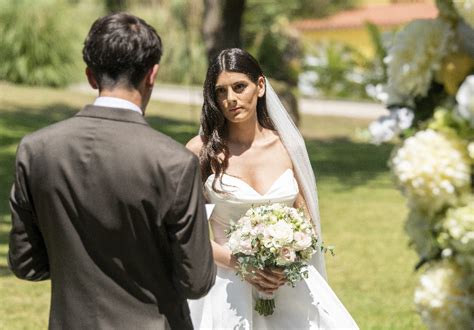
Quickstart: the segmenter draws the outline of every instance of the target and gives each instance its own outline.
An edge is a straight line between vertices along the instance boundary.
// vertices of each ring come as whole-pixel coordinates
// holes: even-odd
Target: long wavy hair
[[[227,144],[228,128],[227,121],[218,105],[215,88],[218,77],[222,71],[244,73],[253,83],[257,84],[260,77],[265,77],[261,68],[256,59],[243,49],[237,48],[224,49],[214,58],[209,67],[207,72],[203,91],[204,101],[201,116],[201,122],[203,142],[203,146],[200,152],[200,161],[202,177],[204,182],[213,172],[215,175],[212,185],[213,190],[220,191],[216,187],[217,179],[222,180],[222,174],[224,174],[228,166],[229,150]],[[274,130],[274,126],[267,112],[265,97],[266,93],[257,100],[257,120],[262,127],[269,129]]]

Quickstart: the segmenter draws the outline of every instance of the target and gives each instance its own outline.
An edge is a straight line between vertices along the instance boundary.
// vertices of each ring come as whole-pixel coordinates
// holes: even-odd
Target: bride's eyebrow
[[[249,83],[244,80],[239,80],[241,81],[237,81],[230,84],[231,85],[233,86],[239,84],[247,84]],[[224,88],[225,88],[226,85],[217,85],[216,84],[215,89]]]

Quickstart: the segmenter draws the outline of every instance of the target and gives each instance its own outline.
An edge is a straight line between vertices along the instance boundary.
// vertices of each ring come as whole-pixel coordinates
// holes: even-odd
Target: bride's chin
[[[236,124],[242,124],[240,123],[250,122],[257,119],[255,116],[255,118],[250,115],[251,114],[245,113],[240,113],[233,116],[229,116],[226,118],[228,122]]]

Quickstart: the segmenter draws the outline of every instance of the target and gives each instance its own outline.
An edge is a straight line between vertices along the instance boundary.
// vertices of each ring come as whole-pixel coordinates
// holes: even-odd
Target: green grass
[[[357,141],[354,137],[355,129],[367,127],[368,121],[342,118],[303,116],[302,129],[318,180],[322,224],[325,242],[336,246],[336,257],[327,257],[329,282],[362,329],[419,329],[424,328],[414,310],[412,294],[417,278],[413,271],[417,256],[407,247],[407,239],[402,229],[406,210],[404,200],[393,187],[386,162],[392,148],[388,145],[378,147]],[[71,116],[85,104],[93,101],[94,97],[66,91],[38,88],[19,87],[0,82],[0,192],[0,329],[40,329],[47,328],[50,282],[30,283],[16,279],[8,270],[6,264],[9,225],[8,194],[12,179],[16,145],[23,135],[49,124]],[[196,133],[198,128],[199,107],[194,107],[152,102],[147,111],[147,119],[153,127],[184,143]]]

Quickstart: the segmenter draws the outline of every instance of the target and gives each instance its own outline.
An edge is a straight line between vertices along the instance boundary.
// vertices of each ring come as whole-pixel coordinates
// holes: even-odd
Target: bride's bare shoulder
[[[201,150],[204,143],[203,137],[199,135],[197,135],[187,142],[186,147],[188,149],[192,152],[198,156]]]

